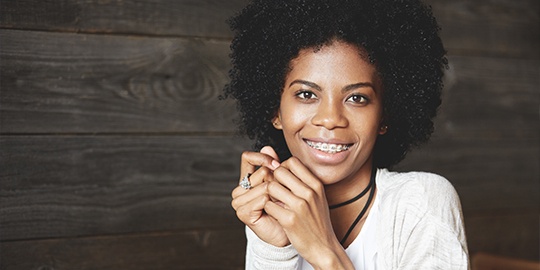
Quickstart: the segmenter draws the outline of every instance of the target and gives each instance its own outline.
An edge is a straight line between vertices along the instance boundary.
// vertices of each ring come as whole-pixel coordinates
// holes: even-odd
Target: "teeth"
[[[331,144],[318,142],[306,141],[309,146],[320,151],[328,153],[336,153],[344,151],[349,149],[350,145],[335,144]]]

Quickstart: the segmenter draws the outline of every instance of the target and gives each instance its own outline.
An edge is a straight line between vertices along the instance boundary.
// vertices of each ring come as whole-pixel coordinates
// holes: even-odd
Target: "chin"
[[[345,176],[338,174],[336,174],[336,170],[332,168],[309,168],[314,175],[324,184],[322,185],[331,185],[339,182],[345,178]]]

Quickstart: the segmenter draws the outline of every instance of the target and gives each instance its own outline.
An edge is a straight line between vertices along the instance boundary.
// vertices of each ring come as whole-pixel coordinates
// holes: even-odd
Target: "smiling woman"
[[[404,173],[391,172],[387,169],[402,160],[411,147],[427,141],[433,130],[433,118],[440,103],[442,71],[446,64],[445,52],[438,36],[438,27],[429,9],[416,0],[402,1],[379,0],[347,1],[318,1],[286,0],[280,1],[254,1],[230,22],[236,35],[232,43],[232,60],[231,81],[225,89],[225,95],[237,99],[242,117],[242,131],[255,140],[259,152],[243,152],[241,167],[242,185],[234,189],[232,205],[241,221],[245,223],[248,242],[245,269],[468,269],[469,262],[459,198],[450,183],[441,176],[424,172]]]
[[[293,156],[299,158],[325,185],[349,183],[349,179],[371,172],[371,154],[378,135],[382,133],[382,87],[374,65],[363,59],[358,48],[345,42],[335,41],[316,52],[309,48],[301,51],[291,64],[292,69],[287,75],[277,115],[274,120],[276,129],[282,130],[289,149]]]

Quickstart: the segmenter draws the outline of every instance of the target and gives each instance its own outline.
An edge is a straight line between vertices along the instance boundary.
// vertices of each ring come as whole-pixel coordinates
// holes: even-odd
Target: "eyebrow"
[[[375,92],[377,92],[375,87],[374,87],[372,83],[368,82],[358,82],[360,83],[351,84],[344,87],[341,91],[344,92],[348,92],[355,89],[359,88],[368,87],[372,88]],[[294,84],[301,84],[306,85],[319,91],[323,91],[323,90],[320,86],[315,83],[309,81],[301,80],[294,80],[294,81],[290,83],[289,87],[290,87]]]

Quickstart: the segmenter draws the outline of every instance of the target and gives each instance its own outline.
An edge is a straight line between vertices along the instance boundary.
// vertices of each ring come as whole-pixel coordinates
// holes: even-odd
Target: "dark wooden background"
[[[235,135],[235,105],[217,98],[227,79],[230,33],[224,21],[245,4],[246,0],[215,1],[211,0],[59,0],[53,1],[1,0],[0,8],[0,270],[29,269],[242,269],[245,243],[243,229],[230,206],[230,191],[237,183],[240,153],[251,144]],[[539,260],[540,160],[539,94],[540,76],[540,0],[429,0],[443,29],[442,35],[449,52],[450,67],[445,80],[444,103],[431,144],[414,152],[399,166],[399,170],[428,170],[447,176],[461,195],[471,255],[482,252],[533,260]]]

